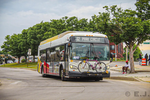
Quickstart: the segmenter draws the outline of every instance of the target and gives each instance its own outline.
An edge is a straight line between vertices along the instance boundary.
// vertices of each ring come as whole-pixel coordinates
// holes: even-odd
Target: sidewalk
[[[135,73],[132,73],[122,74],[122,66],[116,66],[110,67],[110,71],[111,75],[110,73],[110,79],[126,80],[133,81],[140,81],[149,82],[150,84],[150,66],[147,66],[135,65]]]

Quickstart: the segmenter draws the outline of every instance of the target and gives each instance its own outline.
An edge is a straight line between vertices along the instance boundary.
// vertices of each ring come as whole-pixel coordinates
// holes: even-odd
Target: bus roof
[[[100,37],[108,37],[106,35],[96,32],[95,33],[91,32],[81,31],[67,31],[51,38],[45,40],[40,43],[39,48],[40,49],[44,49],[49,47],[53,47],[55,45],[59,45],[69,42],[68,40],[70,37],[71,36],[85,36]]]

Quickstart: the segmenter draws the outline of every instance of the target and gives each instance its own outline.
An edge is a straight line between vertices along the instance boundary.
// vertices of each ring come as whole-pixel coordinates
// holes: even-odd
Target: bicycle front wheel
[[[81,62],[78,64],[78,68],[79,72],[88,72],[89,70],[89,64],[85,62],[86,63],[82,62]]]
[[[98,62],[96,66],[96,70],[97,72],[101,72],[106,69],[106,64],[103,62]]]

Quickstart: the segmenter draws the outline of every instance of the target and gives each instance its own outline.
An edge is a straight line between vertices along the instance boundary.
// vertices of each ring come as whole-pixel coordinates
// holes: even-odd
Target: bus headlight
[[[70,65],[70,68],[73,69],[77,69],[77,67],[73,65]]]
[[[109,65],[105,67],[104,66],[103,70],[109,70],[110,66]]]
[[[107,67],[107,70],[111,69],[110,68],[109,64]]]

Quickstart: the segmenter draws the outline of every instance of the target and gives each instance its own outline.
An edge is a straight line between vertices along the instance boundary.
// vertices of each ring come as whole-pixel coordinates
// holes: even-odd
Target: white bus
[[[37,70],[42,76],[51,75],[60,76],[62,80],[63,81],[67,79],[68,78],[83,78],[87,77],[88,78],[92,78],[95,80],[103,80],[103,77],[110,77],[109,65],[110,61],[110,56],[109,41],[106,35],[98,33],[89,32],[73,31],[66,31],[68,32],[61,33],[61,34],[43,41],[40,44],[38,48],[38,65]],[[98,57],[97,61],[103,62],[107,65],[106,66],[102,66],[101,70],[98,72],[92,68],[93,69],[86,70],[81,72],[78,67],[80,62],[82,62],[86,59],[93,59],[96,57],[94,56],[98,56],[97,59]],[[89,63],[94,66],[95,62],[95,61],[90,60]],[[92,55],[92,52],[94,51],[96,55],[94,55]]]

